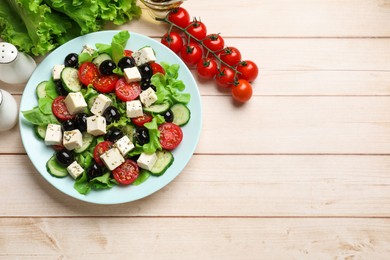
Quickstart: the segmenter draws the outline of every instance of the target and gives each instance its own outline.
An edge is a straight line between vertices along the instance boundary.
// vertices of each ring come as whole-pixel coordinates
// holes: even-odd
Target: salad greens
[[[16,46],[19,50],[36,56],[45,54],[60,45],[80,35],[100,30],[109,22],[119,25],[140,17],[141,11],[140,7],[136,5],[136,0],[33,0],[2,0],[0,3],[0,37],[4,40]]]

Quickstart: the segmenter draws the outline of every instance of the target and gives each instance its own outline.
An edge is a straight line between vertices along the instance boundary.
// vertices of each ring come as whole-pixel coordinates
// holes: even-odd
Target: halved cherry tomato
[[[232,87],[232,96],[234,99],[235,100],[243,103],[248,101],[252,96],[253,91],[252,88],[251,84],[246,80],[242,79],[239,79],[237,83],[235,83]]]
[[[185,28],[188,24],[190,21],[190,16],[187,10],[181,7],[179,7],[170,11],[167,17],[167,19],[173,23],[174,24],[182,28]]]
[[[133,118],[131,118],[131,120],[135,125],[140,126],[144,126],[144,124],[152,121],[153,117],[153,116],[149,114],[144,112],[143,114],[144,115],[139,117]]]
[[[141,92],[141,87],[139,83],[135,82],[127,83],[125,79],[124,78],[120,78],[116,83],[115,87],[115,91],[116,95],[120,100],[124,102],[133,100],[137,98]]]
[[[60,151],[66,148],[62,145],[60,144],[58,145],[54,145],[52,146],[55,151]]]
[[[183,138],[183,133],[180,127],[173,123],[164,123],[160,125],[158,129],[160,133],[160,143],[163,149],[171,150],[177,147],[181,142]]]
[[[197,73],[200,78],[205,79],[211,79],[215,77],[215,76],[218,72],[218,65],[215,59],[209,58],[204,58],[200,60],[197,65]]]
[[[203,44],[209,49],[214,52],[216,52],[221,51],[224,47],[224,39],[218,34],[210,34],[203,40]]]
[[[126,49],[124,51],[124,56],[129,57],[131,57],[133,53],[133,51]]]
[[[113,171],[113,176],[116,181],[120,184],[124,185],[128,185],[132,183],[138,178],[139,174],[139,167],[136,162],[130,159],[126,159],[125,162],[115,169]]]
[[[87,86],[90,84],[94,84],[93,83],[99,76],[99,71],[96,65],[91,62],[85,62],[81,64],[78,71],[79,78],[82,83],[83,84]]]
[[[167,33],[162,37],[161,42],[161,43],[165,45],[173,51],[173,52],[178,53],[180,52],[183,47],[183,40],[180,34],[176,32],[170,32],[169,34]]]
[[[200,21],[196,20],[194,20],[187,25],[187,32],[192,35],[195,39],[200,40],[202,40],[206,37],[207,33],[207,29],[204,23]]]
[[[158,63],[154,62],[152,62],[151,64],[150,62],[151,69],[152,67],[153,75],[157,73],[163,73],[161,74],[165,75],[165,71],[163,67]]]
[[[103,163],[100,157],[101,155],[107,151],[112,148],[113,144],[111,141],[105,141],[98,143],[95,147],[93,153],[93,157],[97,164],[102,165],[103,165]]]
[[[64,99],[65,101],[65,96],[59,96],[53,100],[52,107],[52,111],[53,113],[58,119],[63,121],[71,119],[75,116],[71,115],[67,108]]]
[[[180,54],[183,61],[190,67],[191,67],[197,64],[202,57],[202,49],[199,44],[191,42],[181,50]]]
[[[220,56],[221,60],[231,66],[234,66],[238,64],[241,60],[241,54],[239,50],[237,48],[233,47],[227,47],[223,49],[223,50],[220,54]]]
[[[257,65],[253,61],[247,60],[240,62],[237,67],[237,69],[240,73],[239,72],[238,76],[240,79],[244,79],[250,82],[254,81],[257,77],[259,72],[258,69]]]
[[[223,88],[227,88],[231,87],[234,83],[235,79],[235,71],[230,68],[225,66],[221,66],[219,73],[217,73],[216,78],[217,85]]]
[[[116,84],[118,80],[118,76],[115,74],[111,74],[113,75],[107,75],[98,77],[94,82],[93,85],[96,90],[102,93],[109,93],[114,91],[115,89]]]

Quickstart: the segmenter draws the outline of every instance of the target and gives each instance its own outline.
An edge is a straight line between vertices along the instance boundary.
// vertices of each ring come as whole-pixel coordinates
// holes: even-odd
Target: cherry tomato
[[[65,149],[66,148],[62,145],[61,144],[57,145],[54,145],[52,146],[55,151],[60,151]]]
[[[203,40],[203,44],[209,49],[214,52],[217,52],[223,50],[224,46],[224,39],[218,34],[210,34]]]
[[[203,58],[198,62],[197,67],[197,73],[200,78],[205,79],[211,79],[215,77],[218,72],[218,66],[216,61],[214,60],[216,59],[208,58]]]
[[[124,56],[128,57],[132,57],[133,51],[126,49],[124,51]]]
[[[73,119],[74,116],[70,114],[70,113],[68,110],[64,100],[65,100],[65,96],[59,96],[53,100],[52,107],[52,111],[55,116],[60,120],[66,121],[67,120]]]
[[[120,100],[124,102],[133,100],[137,98],[141,92],[141,87],[139,83],[135,82],[127,83],[125,79],[124,78],[120,78],[116,83],[115,87],[115,91],[116,95]]]
[[[237,48],[233,47],[226,47],[220,54],[220,56],[221,60],[231,66],[236,66],[241,60],[241,55],[240,51]]]
[[[163,73],[161,74],[165,75],[165,71],[163,67],[158,63],[154,62],[152,62],[151,64],[150,62],[151,69],[152,67],[153,75],[157,73]]]
[[[167,33],[162,37],[161,42],[161,43],[165,45],[173,51],[173,52],[178,53],[180,52],[183,47],[183,40],[180,34],[176,32],[170,32],[169,34]]]
[[[167,18],[170,21],[174,24],[182,28],[184,28],[189,24],[190,20],[190,16],[187,10],[181,7],[179,7],[170,11]]]
[[[93,157],[97,164],[99,165],[103,165],[103,163],[100,157],[101,155],[107,151],[112,148],[113,144],[111,141],[105,141],[98,143],[95,147],[93,153]]]
[[[207,33],[207,29],[205,25],[200,21],[194,20],[187,25],[187,32],[190,34],[195,38],[199,40],[203,40],[206,37]]]
[[[118,80],[118,76],[115,74],[111,74],[113,75],[102,76],[98,77],[94,82],[93,85],[96,90],[102,93],[109,93],[114,91],[115,89],[116,84]]]
[[[219,73],[217,73],[216,78],[217,85],[224,88],[228,88],[232,86],[235,80],[235,71],[230,68],[225,66],[221,66]]]
[[[248,101],[252,96],[253,92],[251,84],[246,80],[242,79],[239,79],[237,83],[232,86],[232,96],[234,100],[238,101],[243,103]]]
[[[199,44],[191,42],[181,50],[181,57],[184,62],[189,66],[193,66],[195,65],[201,60],[202,56],[202,49]]]
[[[143,116],[138,117],[134,118],[131,118],[131,120],[135,125],[140,126],[144,126],[144,124],[152,121],[153,117],[153,116],[149,114],[144,112]]]
[[[139,167],[136,162],[130,159],[126,159],[125,162],[112,171],[113,176],[116,181],[120,184],[124,185],[128,185],[132,183],[138,178],[139,174]]]
[[[160,143],[163,149],[171,150],[177,147],[181,142],[183,138],[183,133],[180,127],[173,123],[164,123],[160,125],[158,129],[160,133]]]
[[[93,84],[93,83],[99,76],[99,71],[96,65],[91,62],[85,62],[80,65],[78,73],[80,81],[85,85],[88,86],[89,84]]]
[[[238,76],[240,79],[244,79],[250,82],[254,81],[257,78],[258,74],[258,68],[256,64],[253,61],[247,60],[240,62],[237,67],[237,69],[240,73],[239,72]]]

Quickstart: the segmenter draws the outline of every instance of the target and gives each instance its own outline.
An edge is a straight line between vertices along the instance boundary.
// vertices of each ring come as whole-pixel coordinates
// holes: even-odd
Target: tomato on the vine
[[[194,20],[187,25],[187,32],[194,37],[194,38],[198,40],[202,40],[206,37],[207,33],[207,29],[204,23],[200,21],[196,20]]]
[[[200,78],[205,79],[211,79],[215,77],[218,72],[218,65],[214,58],[203,58],[198,62],[197,67],[197,73]]]
[[[180,34],[176,32],[169,32],[171,33],[167,33],[162,37],[161,42],[161,43],[165,45],[173,51],[173,52],[178,53],[180,52],[183,47],[183,40]]]
[[[115,86],[119,78],[116,74],[111,74],[113,75],[106,75],[98,77],[94,82],[93,85],[96,90],[102,93],[109,93],[114,91],[115,90]]]
[[[235,79],[235,71],[232,69],[226,66],[221,66],[220,70],[219,68],[219,73],[217,73],[216,78],[217,85],[223,88],[227,88],[231,87],[234,83]]]
[[[181,7],[179,7],[170,11],[167,17],[168,20],[174,24],[182,28],[184,28],[189,24],[190,20],[190,16],[187,10]]]
[[[223,49],[224,50],[220,53],[220,57],[222,61],[231,66],[234,66],[238,64],[241,60],[241,54],[239,50],[237,48],[233,47],[227,47]]]
[[[224,39],[218,34],[210,34],[203,40],[203,44],[209,49],[214,52],[218,52],[222,50],[224,48],[225,42],[224,44]]]
[[[237,67],[238,73],[239,71],[238,76],[240,79],[244,79],[250,82],[254,81],[257,78],[258,74],[258,68],[256,64],[253,61],[247,60],[244,61],[240,62]]]
[[[251,84],[246,80],[242,79],[239,79],[232,87],[232,95],[233,99],[239,102],[241,102],[243,103],[248,101],[252,96],[253,92]]]
[[[188,45],[184,46],[184,47],[181,51],[181,57],[184,62],[189,66],[193,66],[197,64],[202,57],[202,48],[196,43],[189,43]]]
[[[165,71],[163,67],[158,63],[156,62],[152,62],[151,64],[150,62],[151,69],[152,67],[153,75],[157,73],[163,73],[161,74],[165,75]]]

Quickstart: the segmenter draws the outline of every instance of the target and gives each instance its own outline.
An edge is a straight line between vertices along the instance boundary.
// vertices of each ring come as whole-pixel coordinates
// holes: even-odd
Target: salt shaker
[[[4,90],[0,89],[0,131],[6,131],[14,127],[17,121],[18,108],[15,100],[11,94]]]
[[[16,47],[10,43],[4,42],[0,42],[0,80],[6,83],[13,84],[19,84],[27,82],[32,73],[36,67],[36,64],[33,58],[26,54],[18,51]]]

